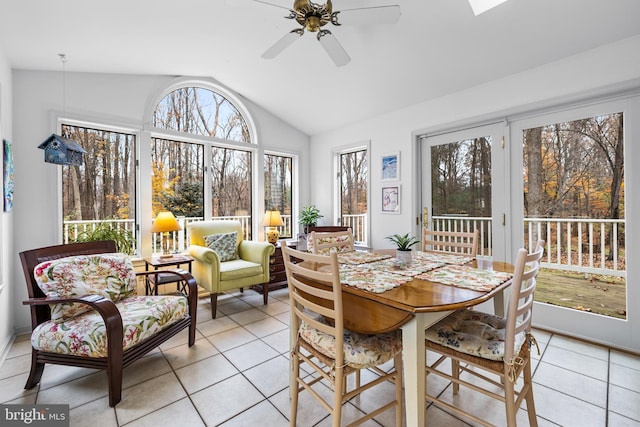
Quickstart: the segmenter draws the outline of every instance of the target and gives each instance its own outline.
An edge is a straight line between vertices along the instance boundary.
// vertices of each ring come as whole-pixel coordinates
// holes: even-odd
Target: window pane
[[[132,249],[118,248],[132,253],[135,248],[135,214],[136,210],[135,163],[135,135],[68,125],[62,125],[62,136],[74,140],[86,150],[83,166],[62,166],[63,184],[62,191],[64,227],[64,243],[74,241],[79,238],[90,239],[90,235],[97,236],[100,232],[104,237],[108,237],[109,229],[123,230],[133,245]]]
[[[163,98],[156,107],[153,117],[153,126],[159,128],[241,142],[251,143],[248,127],[242,115],[231,102],[221,95],[208,89],[197,87],[186,87],[175,90]]]
[[[170,251],[183,251],[186,247],[186,227],[189,222],[204,219],[204,197],[203,192],[204,184],[204,147],[198,144],[154,138],[151,143],[152,171],[151,181],[152,187],[152,214],[154,219],[160,212],[167,211],[172,212],[181,224],[183,230],[170,233]],[[162,252],[162,233],[154,233],[152,237],[152,253]]]
[[[341,223],[352,228],[354,235],[354,240],[359,243],[367,244],[366,228],[366,224],[368,200],[367,187],[368,177],[367,150],[360,150],[355,152],[345,153],[340,155],[340,165],[341,205],[340,209],[341,219]]]
[[[279,227],[280,238],[292,238],[291,206],[292,200],[292,171],[293,159],[290,157],[266,154],[264,158],[265,206],[265,210],[278,210],[282,217],[285,226]]]
[[[251,165],[251,152],[218,147],[212,147],[212,182],[212,218],[222,217],[241,221],[246,239],[251,239],[252,174]]]
[[[478,138],[431,146],[432,172],[432,216],[438,216],[448,215],[491,218],[491,137],[479,137]]]
[[[539,274],[535,299],[538,301],[615,317],[626,318],[626,288],[624,190],[624,168],[623,113],[614,113],[523,130],[525,241],[531,248],[539,237],[547,242],[543,267]]]
[[[154,218],[160,211],[170,211],[177,217],[185,217],[189,219],[204,219],[203,173],[204,167],[204,146],[197,144],[154,138],[152,142],[152,194],[153,212]]]

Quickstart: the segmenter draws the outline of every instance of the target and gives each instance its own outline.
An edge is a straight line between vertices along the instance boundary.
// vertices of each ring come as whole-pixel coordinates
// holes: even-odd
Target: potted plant
[[[413,236],[408,233],[404,234],[405,235],[395,234],[385,238],[396,244],[397,250],[396,258],[402,262],[409,263],[412,257],[411,252],[412,246],[420,242]]]
[[[107,240],[112,240],[115,242],[117,251],[129,254],[133,254],[135,251],[135,239],[132,232],[125,229],[113,227],[112,225],[106,222],[101,222],[96,227],[85,230],[77,234],[73,240],[73,242],[83,242]]]
[[[320,213],[319,209],[315,205],[306,206],[302,207],[301,211],[300,211],[298,220],[302,226],[303,224],[304,232],[306,235],[308,232],[308,227],[312,226],[316,226],[319,219],[323,217]]]

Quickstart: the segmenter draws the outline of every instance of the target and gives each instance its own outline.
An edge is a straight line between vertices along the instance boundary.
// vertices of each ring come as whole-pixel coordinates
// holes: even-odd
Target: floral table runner
[[[461,255],[441,253],[415,251],[412,255],[414,260],[425,260],[439,263],[448,264],[460,265],[465,264],[474,260],[474,258],[466,255]]]
[[[340,271],[340,275],[341,283],[374,293],[381,293],[399,286],[411,280],[411,277],[404,276],[397,274],[381,271],[369,269],[363,269],[351,266],[341,266]]]
[[[400,263],[397,259],[393,258],[375,262],[363,264],[357,266],[358,269],[379,271],[413,277],[442,266],[445,264],[424,260],[413,259],[411,263],[407,264]]]
[[[510,279],[513,275],[510,273],[479,269],[467,266],[457,265],[447,265],[447,266],[416,276],[416,278],[474,290],[488,292]]]
[[[338,253],[338,260],[340,264],[348,264],[355,265],[373,262],[389,258],[391,258],[391,255],[385,254],[376,253],[359,251],[353,251],[347,252]]]

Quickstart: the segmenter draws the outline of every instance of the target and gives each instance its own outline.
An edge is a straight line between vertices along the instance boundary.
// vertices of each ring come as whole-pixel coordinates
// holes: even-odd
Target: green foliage
[[[203,191],[201,183],[196,183],[184,182],[176,186],[175,193],[169,193],[163,194],[163,205],[165,209],[171,212],[176,216],[193,217],[204,217],[203,196]]]
[[[392,235],[385,238],[396,244],[398,250],[405,251],[410,250],[412,246],[420,242],[420,241],[408,233],[403,235],[397,234]]]
[[[133,254],[135,247],[135,240],[133,234],[129,231],[124,229],[114,228],[110,223],[99,223],[95,228],[78,233],[74,241],[75,242],[87,242],[96,241],[111,240],[115,242],[117,251],[122,253]]]
[[[309,205],[311,206],[306,206],[301,209],[299,216],[299,223],[305,226],[316,226],[319,219],[323,217],[320,213],[318,208],[314,205]]]

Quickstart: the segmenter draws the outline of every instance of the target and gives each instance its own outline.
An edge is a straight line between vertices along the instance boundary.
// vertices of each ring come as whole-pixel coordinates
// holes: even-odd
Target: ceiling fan
[[[289,15],[284,18],[295,20],[301,25],[285,35],[262,54],[262,58],[273,59],[289,46],[307,31],[317,33],[316,37],[336,66],[346,65],[351,59],[343,47],[329,29],[321,28],[330,23],[335,26],[348,25],[392,24],[398,21],[401,14],[399,5],[368,7],[333,11],[332,0],[328,0],[323,4],[315,3],[309,0],[294,0],[293,8],[289,9],[279,5],[260,0],[253,0],[257,2],[289,10]]]

